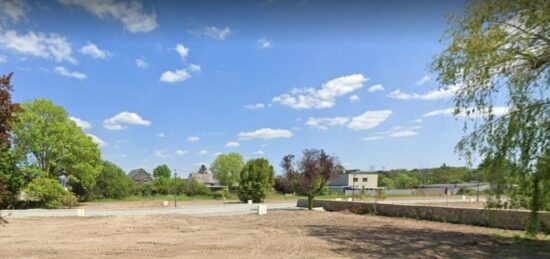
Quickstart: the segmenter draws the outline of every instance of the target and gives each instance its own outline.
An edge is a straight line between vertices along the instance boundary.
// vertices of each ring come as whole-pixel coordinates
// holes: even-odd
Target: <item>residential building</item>
[[[139,184],[152,182],[154,180],[153,179],[150,174],[143,169],[142,168],[138,168],[140,169],[132,170],[128,175],[128,177],[134,181],[134,182]]]
[[[334,179],[329,183],[328,188],[338,191],[344,192],[346,190],[351,190],[355,189],[357,190],[366,189],[364,190],[377,189],[378,187],[378,174],[362,171],[358,169],[352,170],[346,170],[342,173],[338,174],[335,179]]]

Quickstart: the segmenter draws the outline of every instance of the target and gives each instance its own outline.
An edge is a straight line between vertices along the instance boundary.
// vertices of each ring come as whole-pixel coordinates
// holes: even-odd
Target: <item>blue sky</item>
[[[3,73],[14,72],[15,100],[20,102],[47,97],[63,107],[101,146],[103,158],[114,162],[126,170],[142,167],[149,170],[164,162],[184,175],[196,169],[200,163],[210,163],[218,153],[241,152],[246,158],[267,157],[277,169],[282,156],[289,153],[299,154],[303,148],[322,148],[337,155],[345,167],[367,169],[373,166],[377,169],[408,168],[466,164],[453,151],[462,134],[462,121],[449,115],[455,86],[442,90],[427,69],[432,59],[444,46],[439,41],[448,25],[445,14],[462,11],[463,2],[457,1],[298,1],[242,1],[233,3],[200,1],[86,1],[82,0],[36,1],[9,0],[0,2],[0,69]]]

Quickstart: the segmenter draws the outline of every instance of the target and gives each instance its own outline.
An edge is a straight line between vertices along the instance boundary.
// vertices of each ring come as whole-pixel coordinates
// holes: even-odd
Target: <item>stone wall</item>
[[[455,208],[415,205],[405,205],[358,202],[323,200],[313,200],[313,207],[322,207],[328,211],[332,211],[351,210],[358,213],[371,213],[379,215],[397,217],[403,217],[454,223],[474,225],[508,229],[520,230],[524,229],[529,216],[529,211],[519,210],[508,210],[464,208]],[[542,228],[547,231],[550,230],[550,212],[540,212],[539,217]],[[296,206],[300,207],[307,207],[307,200],[301,198]]]

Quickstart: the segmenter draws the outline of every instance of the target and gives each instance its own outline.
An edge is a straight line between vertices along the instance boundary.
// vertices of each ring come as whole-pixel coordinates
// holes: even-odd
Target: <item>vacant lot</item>
[[[519,242],[510,237],[519,232],[414,220],[342,213],[295,211],[278,211],[265,216],[254,215],[198,218],[189,216],[167,215],[133,217],[53,218],[33,218],[11,219],[9,224],[0,228],[0,256],[5,257],[24,257],[28,258],[45,257],[125,257],[129,258],[161,256],[168,257],[245,257],[249,258],[268,257],[284,258],[371,257],[526,257],[537,258],[550,257],[550,241]]]

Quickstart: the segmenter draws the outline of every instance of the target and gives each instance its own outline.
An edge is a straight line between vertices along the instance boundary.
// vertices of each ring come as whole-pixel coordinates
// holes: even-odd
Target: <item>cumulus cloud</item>
[[[162,82],[171,83],[181,82],[179,81],[184,81],[190,78],[192,76],[184,69],[179,69],[181,70],[169,71],[169,70],[162,73],[160,79],[158,79]]]
[[[431,80],[433,78],[429,75],[426,75],[424,76],[416,82],[415,81],[415,85],[422,85]]]
[[[148,62],[147,64],[144,58],[139,58],[135,60],[136,64],[136,66],[137,66],[141,68],[147,68],[148,66]]]
[[[232,141],[230,142],[229,142],[224,146],[229,147],[239,147],[240,145],[240,143]]]
[[[54,33],[47,34],[41,33],[35,33],[31,31],[26,34],[20,34],[13,30],[7,30],[0,33],[0,47],[11,50],[19,54],[51,59],[53,59],[57,62],[61,62],[65,61],[76,64],[77,60],[72,55],[72,51],[71,44],[66,39],[66,38]]]
[[[83,80],[87,78],[87,76],[83,73],[75,71],[70,71],[66,68],[62,66],[58,66],[54,68],[54,70],[56,73],[61,75],[64,76],[81,80]]]
[[[151,125],[151,122],[143,119],[141,116],[136,113],[124,111],[112,117],[105,120],[103,124],[104,128],[111,130],[121,130],[126,129],[130,125],[148,126]]]
[[[2,0],[0,3],[0,22],[5,23],[9,21],[13,23],[18,23],[22,19],[26,19],[25,11],[28,9],[25,1],[21,0]]]
[[[349,122],[349,118],[347,117],[343,117],[323,118],[319,118],[311,117],[304,123],[312,128],[316,128],[320,130],[327,130],[329,126],[330,127],[335,126],[344,125]]]
[[[374,111],[368,111],[351,119],[347,126],[351,129],[357,131],[365,130],[370,129],[376,127],[386,120],[393,112],[390,110],[378,110]]]
[[[157,137],[161,138],[165,138],[166,136],[164,133],[160,132],[161,133],[157,133]]]
[[[446,98],[453,96],[456,92],[460,90],[460,86],[454,85],[446,88],[434,90],[429,92],[425,94],[411,93],[407,93],[403,92],[399,89],[392,92],[387,96],[394,99],[403,100],[410,100],[414,99],[423,100],[436,100]]]
[[[87,136],[89,136],[95,144],[96,143],[99,147],[103,147],[108,145],[109,144],[98,137],[92,134],[87,134]]]
[[[88,42],[87,44],[80,49],[80,52],[85,55],[88,55],[94,58],[100,59],[104,59],[111,55],[110,52],[101,49],[96,45],[92,43]]]
[[[363,140],[367,141],[371,141],[380,140],[386,138],[383,136],[371,136],[363,138]]]
[[[190,64],[188,67],[188,69],[190,72],[197,73],[201,72],[201,66],[196,64]]]
[[[189,48],[188,48],[181,44],[177,44],[175,49],[178,53],[183,61],[184,60],[185,60],[189,53]]]
[[[187,139],[188,142],[195,142],[200,140],[200,138],[196,136],[189,136]]]
[[[190,152],[187,150],[177,150],[176,149],[175,154],[181,156],[188,154]]]
[[[272,46],[271,40],[270,42],[269,40],[265,38],[262,38],[257,41],[259,48],[264,49],[273,47]]]
[[[352,102],[356,102],[360,100],[360,97],[357,95],[353,95],[349,97],[349,101]]]
[[[389,135],[390,138],[401,138],[414,136],[418,134],[418,133],[412,130],[405,130],[401,131],[397,131],[390,134]]]
[[[310,88],[294,88],[288,93],[274,97],[272,101],[295,109],[313,109],[311,108],[320,109],[334,107],[337,97],[343,96],[361,88],[368,79],[361,74],[353,74],[346,76],[340,77],[329,81],[323,84],[320,89]]]
[[[264,155],[264,152],[262,150],[258,150],[253,153],[255,155]]]
[[[86,121],[76,117],[70,117],[70,120],[74,121],[76,124],[78,126],[83,129],[89,129],[93,126],[88,122]]]
[[[498,107],[493,107],[491,111],[487,110],[483,111],[477,110],[473,108],[465,110],[460,111],[458,114],[454,114],[455,110],[454,108],[440,109],[428,112],[423,115],[423,117],[431,117],[440,115],[451,116],[455,116],[461,118],[467,118],[465,117],[474,118],[482,118],[487,116],[491,114],[495,116],[502,116],[508,114],[511,108],[507,107],[497,106]]]
[[[204,36],[219,40],[223,40],[228,37],[231,33],[231,29],[227,26],[222,28],[221,27],[211,26],[207,26],[200,29],[194,30],[190,30],[189,33],[190,33],[197,36]]]
[[[263,103],[256,103],[258,104],[253,104],[245,105],[244,107],[247,109],[254,110],[258,109],[262,109],[266,107],[265,106]]]
[[[169,151],[165,149],[161,149],[163,150],[158,150],[154,151],[154,155],[161,158],[166,158],[170,157]]]
[[[197,152],[197,155],[202,155],[200,156],[208,154],[208,151],[206,150],[199,150],[201,151]]]
[[[368,88],[368,92],[374,93],[375,92],[384,91],[385,89],[382,84],[376,84]]]
[[[155,29],[159,26],[156,20],[156,13],[153,12],[149,13],[144,12],[141,2],[137,1],[127,1],[127,2],[111,0],[58,0],[61,4],[77,6],[83,8],[89,12],[102,19],[111,18],[118,20],[123,24],[126,29],[132,33],[143,32],[149,32]]]
[[[238,133],[238,137],[243,140],[250,139],[266,139],[285,138],[289,138],[293,136],[294,135],[290,130],[282,129],[263,128],[254,131],[246,132],[242,132]]]

